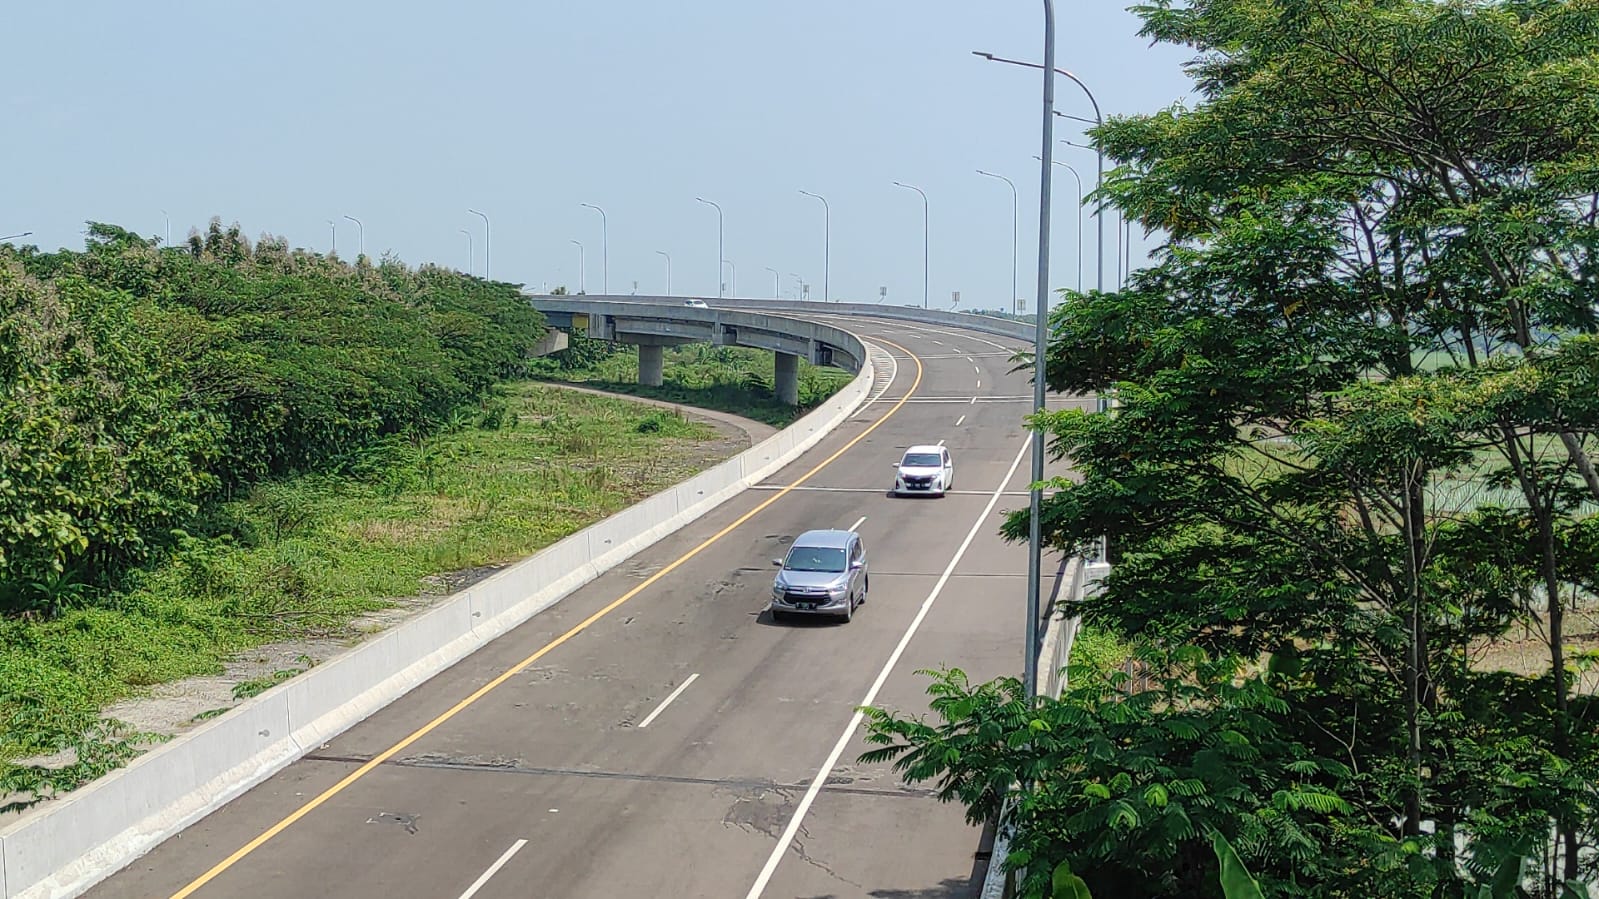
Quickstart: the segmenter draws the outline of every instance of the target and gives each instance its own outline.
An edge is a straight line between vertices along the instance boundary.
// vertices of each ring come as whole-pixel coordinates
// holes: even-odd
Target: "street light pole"
[[[466,236],[468,247],[468,264],[466,272],[469,276],[472,275],[474,254],[473,249],[473,237],[470,231],[463,229],[458,229],[460,233]]]
[[[736,267],[732,261],[723,259],[723,263],[729,268],[730,272],[729,287],[728,289],[731,296],[736,297]]]
[[[774,275],[774,292],[773,299],[780,299],[780,274],[777,270],[769,266],[765,267],[765,269]]]
[[[724,259],[723,250],[723,210],[717,203],[700,197],[696,197],[697,201],[714,207],[718,214],[718,257],[719,261],[717,277],[718,281],[718,298],[724,296],[721,279],[721,264]]]
[[[655,253],[662,256],[665,260],[666,282],[666,290],[665,295],[669,297],[672,295],[671,290],[671,258],[669,254],[663,251],[656,250]]]
[[[1067,163],[1056,160],[1053,164],[1067,169],[1073,176],[1077,183],[1078,190],[1077,215],[1077,293],[1082,293],[1082,259],[1083,237],[1081,228],[1082,224],[1082,213],[1083,191],[1081,176],[1074,167]],[[1038,160],[1039,156],[1035,155],[1033,159]]]
[[[0,242],[8,241],[25,237],[32,235],[33,231],[27,231],[16,234],[0,237]]]
[[[491,248],[490,227],[490,221],[487,215],[474,209],[468,209],[469,213],[479,216],[485,223],[485,279],[490,279],[490,252]]]
[[[789,273],[789,276],[795,279],[796,283],[796,299],[803,299],[800,295],[800,290],[803,285],[804,281],[803,277],[797,273]]]
[[[582,243],[574,238],[569,241],[578,247],[579,253],[579,293],[586,294],[585,264],[584,257],[584,248]]]
[[[353,222],[358,226],[358,258],[364,255],[364,224],[358,219],[352,216],[346,215],[342,217]]]
[[[1019,313],[1018,302],[1017,275],[1018,239],[1019,215],[1018,196],[1015,184],[1005,176],[983,170],[977,170],[978,174],[1002,180],[1009,186],[1013,200],[1013,229],[1012,252],[1012,288],[1011,293],[1013,309],[1013,315]]]
[[[1042,416],[1046,410],[1046,380],[1049,249],[1050,243],[1054,93],[1055,23],[1053,0],[1043,0],[1045,14],[1043,95],[1037,278],[1034,338],[1033,406],[1035,416]],[[1035,422],[1032,432],[1032,467],[1029,494],[1029,559],[1027,613],[1025,627],[1024,684],[1029,705],[1037,695],[1042,559],[1041,509],[1045,446],[1042,422]]]
[[[584,203],[581,206],[598,211],[602,219],[602,293],[609,296],[608,285],[608,223],[605,211],[596,205]]]
[[[1098,260],[1098,264],[1096,272],[1096,289],[1104,292],[1103,265],[1104,235],[1102,208],[1096,207],[1094,213],[1097,229],[1097,240],[1096,253]],[[1103,153],[1097,148],[1063,139],[1059,142],[1075,148],[1093,150],[1096,154],[1097,165],[1096,184],[1096,194],[1103,187]]]
[[[893,185],[915,191],[922,196],[924,207],[924,309],[928,308],[929,231],[929,209],[927,196],[920,188],[897,181]]]
[[[336,245],[336,226],[335,222],[331,220],[327,220],[327,224],[329,224],[332,235],[332,245],[330,255],[336,255],[337,250]]]
[[[163,247],[170,246],[170,218],[166,210],[161,210],[164,221],[164,230]]]
[[[824,303],[830,300],[830,213],[827,202],[824,198],[819,195],[803,190],[798,191],[803,195],[817,199],[821,202],[824,208]]]

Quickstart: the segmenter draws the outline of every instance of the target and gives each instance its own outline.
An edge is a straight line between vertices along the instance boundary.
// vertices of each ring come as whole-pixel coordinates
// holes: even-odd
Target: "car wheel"
[[[846,610],[841,617],[843,623],[849,623],[852,621],[853,613],[856,603],[854,597],[852,596],[846,608]]]
[[[869,590],[869,578],[863,580],[862,589],[857,601],[857,605],[864,605],[867,601]]]

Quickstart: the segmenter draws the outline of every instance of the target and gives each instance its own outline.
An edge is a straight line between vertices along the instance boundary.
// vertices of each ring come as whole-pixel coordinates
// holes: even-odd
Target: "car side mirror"
[[[782,568],[783,562],[781,559],[773,559],[772,564],[776,567]]]
[[[851,570],[859,570],[864,568],[864,561],[855,561],[850,564]]]

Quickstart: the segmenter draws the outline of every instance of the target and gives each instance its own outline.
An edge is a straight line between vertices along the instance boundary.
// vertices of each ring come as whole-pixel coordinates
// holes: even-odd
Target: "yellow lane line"
[[[897,412],[917,390],[923,378],[923,364],[916,355],[903,346],[876,337],[872,338],[904,352],[916,363],[916,373],[912,383],[903,396],[878,419],[823,461],[716,533],[688,551],[630,590],[481,687],[444,712],[362,765],[344,778],[273,825],[173,895],[171,899],[183,899],[190,896],[282,832],[365,776],[383,763],[433,731],[547,654],[575,637],[803,484],[855,446]]]

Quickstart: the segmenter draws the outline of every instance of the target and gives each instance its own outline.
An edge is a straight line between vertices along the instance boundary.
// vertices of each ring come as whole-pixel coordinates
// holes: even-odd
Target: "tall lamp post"
[[[804,282],[803,277],[797,273],[789,273],[789,276],[796,280],[796,299],[802,299],[801,292]]]
[[[728,291],[730,295],[736,297],[736,267],[733,261],[724,259],[723,262],[729,269],[730,274]]]
[[[1047,348],[1048,275],[1051,189],[1054,105],[1054,79],[1049,73],[1059,71],[1055,66],[1055,18],[1053,0],[1043,0],[1045,16],[1043,71],[1042,145],[1040,155],[1040,200],[1039,205],[1037,303],[1035,308],[1033,401],[1035,415],[1045,412],[1045,364]],[[1037,695],[1041,572],[1041,488],[1044,464],[1044,439],[1041,427],[1034,427],[1032,433],[1032,481],[1029,492],[1029,554],[1027,616],[1025,624],[1024,684],[1029,703]],[[995,61],[1011,62],[985,53],[976,54]]]
[[[593,204],[584,203],[580,206],[598,211],[602,220],[602,293],[608,296],[608,222],[604,210]]]
[[[719,261],[717,273],[718,285],[718,298],[724,296],[721,278],[721,264],[724,259],[723,250],[723,210],[717,203],[697,196],[696,201],[714,207],[718,214],[718,257]]]
[[[923,190],[917,187],[897,181],[893,181],[895,186],[915,191],[922,196],[924,211],[924,299],[923,308],[928,309],[928,290],[929,250],[929,208],[927,196]]]
[[[358,228],[358,258],[364,255],[364,224],[358,219],[352,216],[344,215],[344,218],[356,224]]]
[[[669,297],[672,295],[671,290],[671,258],[669,254],[664,251],[657,250],[655,253],[663,257],[665,261],[666,285],[666,290],[665,295]]]
[[[774,274],[774,290],[773,299],[780,299],[780,273],[774,268],[768,266],[764,269]]]
[[[1012,194],[1013,204],[1012,276],[1012,286],[1011,295],[1014,315],[1018,313],[1017,269],[1019,213],[1018,198],[1015,184],[1005,176],[983,170],[977,170],[978,174],[998,179],[1006,183],[1009,187]]]
[[[487,215],[474,209],[468,209],[469,213],[476,215],[483,219],[485,226],[485,279],[489,279],[491,275],[490,260],[491,241],[490,234],[490,221]]]
[[[830,213],[827,201],[820,195],[803,190],[799,190],[801,194],[818,200],[823,204],[824,212],[824,303],[830,300]]]
[[[466,271],[469,276],[472,274],[474,255],[473,248],[473,237],[470,231],[463,229],[458,229],[460,233],[466,236],[468,248],[468,263]]]
[[[584,248],[582,242],[572,238],[569,242],[577,246],[579,253],[579,293],[586,294],[585,262],[584,257]]]
[[[330,230],[332,233],[332,244],[330,252],[330,255],[336,255],[337,250],[336,237],[336,226],[335,222],[331,220],[327,220],[327,224],[330,226]]]
[[[163,247],[170,246],[170,218],[166,210],[161,210],[164,222],[164,228]]]
[[[1065,162],[1056,160],[1053,164],[1064,168],[1072,174],[1078,185],[1077,218],[1077,292],[1082,293],[1082,250],[1083,246],[1082,235],[1082,212],[1083,190],[1081,176],[1074,167]],[[1040,156],[1034,155],[1034,160],[1039,160]]]

